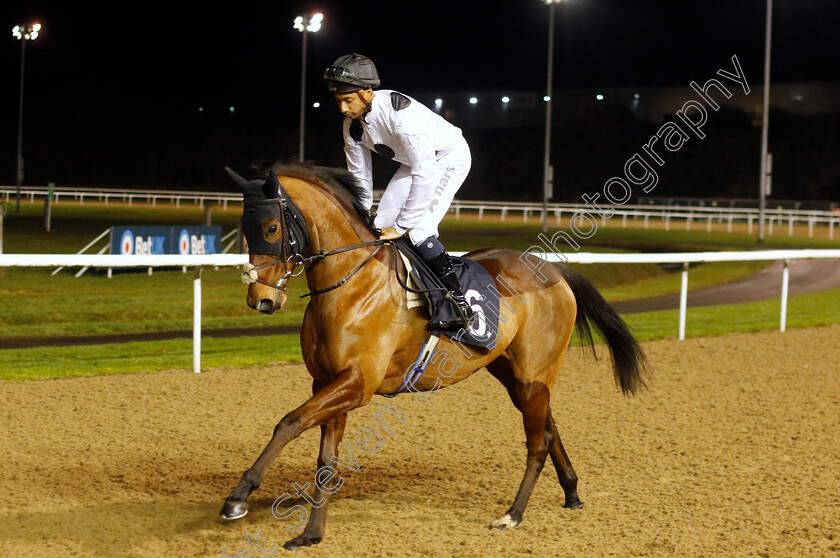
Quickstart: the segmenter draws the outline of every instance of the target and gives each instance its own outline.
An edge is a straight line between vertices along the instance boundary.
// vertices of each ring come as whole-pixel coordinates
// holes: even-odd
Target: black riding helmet
[[[373,62],[366,56],[354,53],[340,57],[328,68],[324,72],[322,80],[326,82],[328,90],[332,93],[354,91],[371,88],[376,89],[380,84],[379,74]]]

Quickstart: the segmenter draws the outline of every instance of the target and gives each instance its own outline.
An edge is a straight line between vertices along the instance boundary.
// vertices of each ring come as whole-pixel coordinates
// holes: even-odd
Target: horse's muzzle
[[[259,300],[255,306],[255,309],[263,313],[267,314],[271,314],[280,307],[275,305],[274,300],[265,298]]]
[[[251,308],[265,314],[271,314],[276,311],[283,308],[287,300],[287,296],[285,290],[285,284],[280,287],[267,286],[257,283],[249,285],[247,300],[247,305]]]

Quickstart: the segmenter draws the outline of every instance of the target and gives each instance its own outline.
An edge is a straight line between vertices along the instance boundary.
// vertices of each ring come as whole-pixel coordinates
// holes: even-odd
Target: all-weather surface
[[[552,412],[579,479],[583,510],[564,510],[562,492],[550,463],[539,480],[521,526],[508,533],[487,529],[510,506],[525,466],[524,435],[520,417],[500,385],[487,373],[480,373],[423,401],[407,394],[392,400],[378,398],[350,415],[344,441],[354,447],[354,434],[367,425],[378,430],[382,444],[374,453],[355,452],[356,466],[343,445],[337,470],[343,482],[331,501],[326,536],[321,545],[299,551],[311,556],[813,556],[840,557],[840,370],[840,325],[820,328],[644,343],[655,372],[649,388],[631,399],[620,395],[612,380],[607,354],[597,361],[572,348],[552,393]],[[0,382],[0,493],[0,552],[4,556],[98,557],[222,556],[281,555],[299,514],[280,520],[271,513],[275,499],[314,482],[319,429],[307,432],[285,449],[252,499],[252,511],[242,520],[227,522],[217,518],[223,500],[269,437],[276,422],[311,394],[311,381],[302,365],[280,364],[258,368],[218,370],[197,374],[185,371],[47,381]],[[383,413],[390,435],[372,417],[384,404],[393,404],[405,421]],[[296,497],[274,511],[278,514],[303,500]]]

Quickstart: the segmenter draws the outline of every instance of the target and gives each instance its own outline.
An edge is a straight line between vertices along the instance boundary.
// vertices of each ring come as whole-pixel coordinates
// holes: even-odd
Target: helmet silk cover
[[[340,57],[328,68],[324,72],[323,78],[330,93],[356,91],[362,89],[377,89],[380,84],[379,74],[373,62],[366,56],[354,53]]]

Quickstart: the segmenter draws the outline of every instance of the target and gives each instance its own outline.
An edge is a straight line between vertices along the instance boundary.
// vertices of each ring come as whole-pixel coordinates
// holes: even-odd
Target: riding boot
[[[474,316],[474,312],[466,299],[449,255],[446,251],[442,252],[426,261],[427,264],[448,291],[447,297],[454,305],[460,315],[460,319],[449,321],[442,321],[434,320],[429,322],[429,327],[433,329],[444,329],[461,327],[468,328]]]

